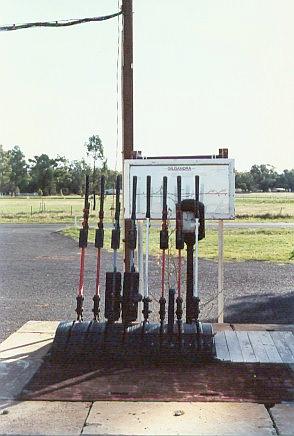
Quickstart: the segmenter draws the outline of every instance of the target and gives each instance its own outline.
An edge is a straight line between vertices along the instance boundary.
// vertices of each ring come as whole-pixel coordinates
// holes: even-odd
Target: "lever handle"
[[[151,177],[149,174],[147,177],[147,182],[146,180],[147,186],[147,197],[146,214],[146,218],[150,218],[151,216],[150,210],[151,198]]]
[[[163,178],[163,211],[166,212],[167,212],[167,178],[165,175]]]
[[[182,222],[181,201],[181,176],[177,176],[177,194],[176,215],[176,249],[180,250],[184,248],[184,240],[182,230]]]
[[[104,206],[105,189],[105,177],[106,176],[102,175],[100,181],[100,212],[103,212]]]
[[[133,176],[133,187],[132,204],[132,210],[131,219],[134,220],[136,219],[136,204],[137,186],[137,176]]]
[[[195,199],[198,203],[199,201],[199,177],[197,174],[195,177]]]
[[[84,205],[84,209],[88,209],[89,207],[89,187],[90,181],[88,173],[86,176],[85,189],[85,196]]]
[[[177,176],[177,203],[180,204],[181,202],[181,176]]]
[[[120,214],[120,197],[121,181],[121,177],[119,174],[116,179],[116,202],[115,215],[115,219],[118,223],[119,220]]]
[[[195,214],[196,218],[199,218],[199,177],[197,174],[195,177],[195,194],[196,208],[196,212]]]

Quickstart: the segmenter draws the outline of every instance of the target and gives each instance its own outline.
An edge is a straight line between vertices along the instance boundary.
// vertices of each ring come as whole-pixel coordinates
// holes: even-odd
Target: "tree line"
[[[37,192],[40,195],[56,195],[83,194],[86,174],[91,174],[92,185],[91,188],[94,194],[99,189],[98,184],[101,174],[105,174],[105,185],[106,189],[113,189],[117,173],[109,168],[107,164],[107,160],[104,158],[103,145],[98,135],[91,137],[85,145],[87,150],[87,154],[92,161],[93,165],[88,164],[85,159],[70,161],[61,155],[53,158],[45,154],[36,155],[31,159],[26,160],[25,156],[20,147],[15,146],[8,150],[4,150],[3,146],[0,144],[0,193],[7,195],[18,195],[22,193],[33,193]]]
[[[117,173],[108,168],[104,153],[102,142],[98,135],[93,135],[85,145],[87,156],[91,159],[92,165],[88,164],[85,159],[71,161],[59,155],[53,159],[46,154],[37,155],[27,161],[20,147],[16,146],[6,151],[0,146],[0,193],[7,195],[17,195],[21,193],[30,193],[37,192],[41,195],[60,195],[79,194],[83,193],[86,174],[92,174],[92,190],[94,194],[99,189],[98,185],[101,174],[105,174],[106,184],[106,189],[113,189]],[[278,173],[273,166],[262,164],[264,165],[253,165],[248,172],[236,172],[236,188],[246,192],[255,192],[259,191],[266,192],[280,188],[294,192],[294,169],[288,170]]]
[[[259,191],[266,192],[282,189],[289,191],[294,192],[294,169],[289,170],[285,169],[282,173],[278,173],[273,166],[269,165],[261,164],[263,165],[253,165],[249,172],[236,172],[236,189],[239,189],[245,192],[255,192]]]

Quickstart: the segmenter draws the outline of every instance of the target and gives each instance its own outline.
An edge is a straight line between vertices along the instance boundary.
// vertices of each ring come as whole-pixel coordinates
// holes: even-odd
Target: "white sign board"
[[[177,199],[177,176],[181,176],[182,186],[181,196],[182,200],[186,198],[195,198],[195,176],[199,175],[200,195],[200,201],[204,203],[205,207],[205,218],[214,220],[225,219],[233,219],[235,216],[235,207],[234,203],[235,195],[235,172],[233,159],[214,158],[212,159],[137,159],[124,161],[124,204],[125,218],[131,218],[132,202],[132,190],[133,176],[137,176],[137,196],[136,219],[145,219],[146,211],[146,179],[149,174],[151,177],[151,219],[161,219],[162,213],[162,193],[163,177],[167,175],[168,207],[169,219],[175,219],[175,211]]]

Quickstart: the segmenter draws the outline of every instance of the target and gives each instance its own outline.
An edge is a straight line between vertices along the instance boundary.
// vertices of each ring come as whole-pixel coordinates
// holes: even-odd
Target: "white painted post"
[[[150,224],[150,219],[148,218],[146,218],[146,241],[145,260],[145,268],[144,285],[145,283],[144,292],[144,297],[148,298],[149,296],[149,244]]]
[[[195,229],[195,245],[194,264],[194,277],[193,296],[195,297],[199,297],[199,288],[198,281],[199,271],[198,273],[199,265],[199,243],[198,239],[199,233],[199,218],[196,218]]]
[[[218,311],[218,323],[223,323],[224,321],[224,294],[223,290],[224,276],[224,221],[219,219],[218,224],[218,303],[217,307]]]
[[[144,291],[144,266],[143,245],[144,247],[143,240],[143,221],[139,220],[137,223],[137,261],[139,276],[139,292],[143,297]],[[143,321],[142,308],[143,310],[142,303],[140,301],[139,306],[138,321],[141,322]]]

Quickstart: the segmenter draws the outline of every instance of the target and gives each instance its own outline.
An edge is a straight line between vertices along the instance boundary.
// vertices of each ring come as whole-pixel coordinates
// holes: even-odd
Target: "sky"
[[[144,155],[167,155],[216,154],[219,148],[227,147],[239,170],[247,170],[254,164],[271,164],[279,171],[294,166],[294,0],[133,0],[134,12],[134,148],[142,151]],[[105,22],[88,24],[62,29],[33,29],[10,32],[0,32],[0,143],[7,149],[18,144],[27,157],[46,153],[53,157],[59,154],[73,160],[85,156],[84,144],[89,136],[97,133],[101,137],[110,168],[121,167],[121,133],[116,154],[117,130],[117,58],[119,30],[117,18]],[[118,0],[0,0],[0,25],[6,24],[104,15],[118,11]]]

